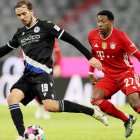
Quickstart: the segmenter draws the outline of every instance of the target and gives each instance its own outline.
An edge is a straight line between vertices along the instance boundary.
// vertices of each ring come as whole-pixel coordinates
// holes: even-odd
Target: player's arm
[[[13,50],[12,48],[7,45],[9,44],[7,44],[1,47],[0,48],[0,58],[4,56]]]
[[[44,25],[45,29],[46,28],[50,35],[52,35],[52,36],[62,40],[72,45],[76,48],[89,60],[89,64],[94,67],[95,67],[99,70],[102,70],[102,65],[100,61],[93,57],[92,56],[88,49],[83,46],[76,38],[72,36],[68,33],[56,25],[50,22],[46,22]]]
[[[98,81],[98,80],[94,75],[94,70],[95,68],[91,66],[89,66],[89,72],[88,73],[89,79],[91,83],[91,84],[95,85]]]
[[[128,36],[124,33],[122,33],[121,36],[122,47],[124,47],[122,49],[130,55],[131,55],[135,56],[140,62],[140,52],[136,46]]]
[[[76,48],[89,60],[89,64],[94,67],[95,67],[99,70],[102,70],[102,65],[100,61],[93,57],[92,56],[92,55],[87,48],[86,48],[75,38],[68,33],[64,31],[63,35],[61,36],[61,40],[65,41],[71,44]]]
[[[19,45],[16,38],[16,33],[15,33],[12,39],[13,40],[11,40],[5,45],[1,47],[0,48],[0,58],[4,56],[10,52],[14,49],[18,47]]]

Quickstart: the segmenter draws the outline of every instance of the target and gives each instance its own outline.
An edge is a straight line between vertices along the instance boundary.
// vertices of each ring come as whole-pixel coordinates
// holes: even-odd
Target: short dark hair
[[[104,11],[100,11],[97,15],[97,18],[100,14],[101,15],[107,16],[109,20],[114,20],[114,16],[112,12],[108,10],[102,10]]]
[[[21,0],[15,5],[14,9],[21,7],[24,5],[26,5],[28,9],[28,10],[32,10],[33,8],[33,7],[32,3],[27,0]]]

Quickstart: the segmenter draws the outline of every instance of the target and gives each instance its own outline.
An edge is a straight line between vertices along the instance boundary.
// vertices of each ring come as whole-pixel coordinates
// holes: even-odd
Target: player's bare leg
[[[107,126],[108,124],[108,120],[106,114],[102,112],[99,108],[100,107],[92,107],[94,108],[87,107],[76,103],[70,102],[72,101],[63,100],[59,101],[48,99],[42,101],[46,110],[52,112],[68,112],[81,113],[92,116],[93,117],[104,124],[105,125]]]
[[[140,93],[136,92],[134,93],[132,93],[127,96],[128,101],[130,105],[135,111],[136,112],[139,114],[140,114]]]

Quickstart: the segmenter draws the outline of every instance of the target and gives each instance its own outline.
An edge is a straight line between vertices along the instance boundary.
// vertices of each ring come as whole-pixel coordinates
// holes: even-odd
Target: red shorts
[[[115,79],[111,78],[105,77],[98,82],[97,83],[94,88],[98,88],[102,89],[105,93],[106,94],[106,98],[111,98],[112,95],[116,93],[116,92],[120,90],[126,95],[128,95],[135,92],[139,92],[140,94],[140,82],[139,77],[133,72],[135,71],[128,71],[124,73],[120,76],[120,74],[118,78],[113,78]]]

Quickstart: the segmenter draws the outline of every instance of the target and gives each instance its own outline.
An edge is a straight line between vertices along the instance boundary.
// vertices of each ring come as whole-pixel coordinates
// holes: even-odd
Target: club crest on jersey
[[[40,27],[36,26],[34,29],[34,32],[37,33],[40,31]]]
[[[111,42],[110,44],[110,48],[113,49],[117,48],[116,47],[116,43],[115,42]]]
[[[104,50],[107,49],[107,43],[106,42],[102,42],[102,47]]]

